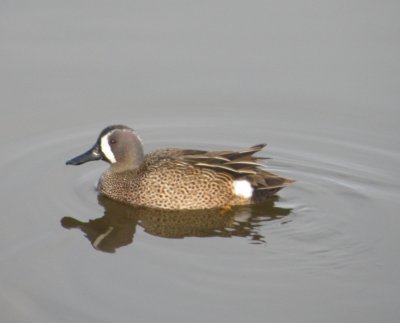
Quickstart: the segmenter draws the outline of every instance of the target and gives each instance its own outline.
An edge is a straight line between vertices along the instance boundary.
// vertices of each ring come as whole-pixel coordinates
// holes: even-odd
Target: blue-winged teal
[[[293,181],[270,173],[262,169],[263,165],[257,162],[260,158],[252,155],[264,148],[264,144],[253,146],[247,149],[236,151],[208,151],[184,149],[159,149],[144,156],[142,142],[133,129],[122,125],[114,125],[106,128],[101,132],[94,146],[86,152],[66,162],[69,165],[78,165],[90,161],[103,159],[112,166],[101,175],[98,186],[99,192],[115,200],[129,204],[168,209],[201,209],[250,204],[266,199]]]

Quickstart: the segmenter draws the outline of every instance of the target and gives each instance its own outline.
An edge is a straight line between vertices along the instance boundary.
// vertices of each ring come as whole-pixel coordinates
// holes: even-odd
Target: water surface
[[[0,5],[2,51],[1,70],[1,192],[0,243],[1,276],[0,309],[3,322],[349,322],[395,322],[400,318],[399,301],[400,186],[399,97],[400,72],[399,55],[400,24],[397,17],[398,3],[384,0],[378,4],[355,1],[351,3],[294,1],[208,2],[85,2],[72,1],[62,5],[43,0],[38,3],[5,2]],[[91,146],[102,128],[112,123],[123,123],[135,128],[144,141],[146,151],[164,147],[207,149],[237,149],[267,141],[267,149],[260,156],[273,158],[267,161],[270,171],[297,181],[280,192],[277,197],[260,205],[234,208],[226,212],[160,212],[131,208],[97,197],[94,185],[107,164],[100,162],[74,167],[64,166],[65,161]]]

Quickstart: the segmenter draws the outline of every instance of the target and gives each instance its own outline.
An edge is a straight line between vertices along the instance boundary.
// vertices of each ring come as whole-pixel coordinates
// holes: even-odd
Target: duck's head
[[[139,167],[144,158],[143,147],[142,143],[140,139],[133,129],[123,125],[113,125],[107,127],[102,131],[93,147],[86,152],[66,162],[67,165],[80,165],[87,162],[97,160],[103,160],[113,165],[118,165],[133,168]]]

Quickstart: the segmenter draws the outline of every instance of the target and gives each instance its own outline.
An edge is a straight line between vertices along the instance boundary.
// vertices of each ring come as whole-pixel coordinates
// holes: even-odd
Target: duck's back
[[[271,174],[257,169],[254,174],[239,174],[236,170],[232,171],[226,166],[225,157],[221,157],[223,153],[228,154],[233,152],[209,152],[197,150],[167,149],[161,149],[148,154],[139,168],[132,170],[120,172],[116,172],[111,169],[103,174],[99,185],[100,192],[116,200],[130,204],[169,209],[203,209],[234,205],[248,204],[252,202],[252,196],[236,192],[234,182],[238,181],[250,183],[250,175],[264,178],[263,174]],[[270,196],[279,189],[274,188],[269,191],[265,190],[261,193],[266,197],[267,192]],[[284,186],[280,184],[279,188]],[[253,169],[257,168],[253,165]]]

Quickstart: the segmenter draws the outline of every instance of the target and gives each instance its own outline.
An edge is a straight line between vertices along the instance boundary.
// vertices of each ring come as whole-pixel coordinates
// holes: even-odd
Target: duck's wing
[[[260,144],[242,150],[232,151],[208,151],[188,149],[163,149],[155,151],[146,157],[145,162],[149,168],[155,168],[158,172],[161,168],[168,169],[187,169],[194,168],[210,170],[229,178],[233,181],[242,179],[248,181],[254,189],[252,199],[256,201],[261,201],[271,196],[284,187],[294,182],[293,180],[278,176],[265,170],[265,166],[261,161],[268,158],[253,156],[258,152],[262,150],[266,145]]]
[[[264,165],[258,161],[265,158],[263,158],[252,156],[256,153],[263,149],[267,145],[263,144],[259,144],[243,150],[233,151],[206,151],[186,150],[182,150],[179,159],[188,163],[196,167],[212,169],[216,171],[227,172],[231,174],[235,177],[246,175],[256,175]]]
[[[267,144],[259,144],[243,150],[233,151],[182,151],[181,159],[190,164],[196,167],[211,169],[218,172],[228,173],[234,179],[238,179],[242,178],[248,180],[256,191],[256,195],[261,198],[274,193],[280,189],[294,182],[294,180],[289,179],[276,175],[265,170],[265,165],[259,161],[270,158],[253,156],[264,148]]]

